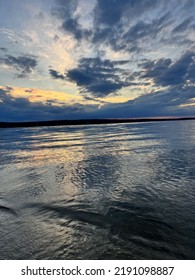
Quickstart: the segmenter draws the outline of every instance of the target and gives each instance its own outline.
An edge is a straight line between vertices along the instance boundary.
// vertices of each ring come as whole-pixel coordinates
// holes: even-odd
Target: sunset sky
[[[96,118],[116,118],[168,116],[195,116],[195,1],[191,0],[59,0],[0,0],[0,121],[19,121]]]

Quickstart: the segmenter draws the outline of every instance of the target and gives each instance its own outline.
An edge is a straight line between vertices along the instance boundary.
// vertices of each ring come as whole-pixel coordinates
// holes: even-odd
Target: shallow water
[[[6,129],[0,129],[0,259],[195,259],[195,121],[174,121],[165,122],[79,126]]]

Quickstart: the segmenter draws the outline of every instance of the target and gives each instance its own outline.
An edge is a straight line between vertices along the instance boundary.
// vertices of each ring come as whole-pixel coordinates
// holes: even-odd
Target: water
[[[162,122],[104,125],[6,129],[0,129],[0,259],[195,259],[195,121],[174,121],[172,122]]]

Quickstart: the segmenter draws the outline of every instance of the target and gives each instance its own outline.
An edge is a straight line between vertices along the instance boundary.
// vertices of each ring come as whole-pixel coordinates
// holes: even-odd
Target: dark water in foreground
[[[6,129],[0,129],[0,259],[195,259],[195,121],[175,121],[171,122],[83,126]]]

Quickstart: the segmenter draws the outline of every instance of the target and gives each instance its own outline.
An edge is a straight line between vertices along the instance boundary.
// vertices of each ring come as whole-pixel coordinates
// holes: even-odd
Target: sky
[[[0,0],[0,121],[27,121],[102,118],[129,118],[185,116],[195,116],[195,0],[46,0]]]

